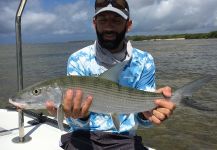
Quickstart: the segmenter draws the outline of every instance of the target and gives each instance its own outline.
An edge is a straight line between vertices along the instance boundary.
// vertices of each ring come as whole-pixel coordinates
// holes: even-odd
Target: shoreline
[[[181,40],[186,40],[186,38],[170,38],[166,39],[157,39],[143,40],[144,41],[162,41],[163,40],[168,41]]]

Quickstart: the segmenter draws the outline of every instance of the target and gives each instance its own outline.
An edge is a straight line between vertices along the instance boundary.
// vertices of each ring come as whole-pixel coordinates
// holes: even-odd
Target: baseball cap
[[[95,13],[94,17],[99,14],[106,11],[111,11],[116,13],[121,16],[126,20],[129,19],[130,14],[129,12],[129,8],[128,4],[126,0],[96,0],[95,3]]]

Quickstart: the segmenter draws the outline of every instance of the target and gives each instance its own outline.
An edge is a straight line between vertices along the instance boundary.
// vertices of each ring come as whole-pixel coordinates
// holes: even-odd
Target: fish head
[[[39,85],[30,86],[19,92],[14,96],[10,98],[9,97],[9,102],[13,105],[19,108],[24,109],[45,109],[46,107],[45,103],[49,100],[54,101],[54,104],[59,105],[57,104],[61,103],[62,96],[62,92],[60,88],[57,84],[52,84],[48,85],[44,84],[37,84]]]

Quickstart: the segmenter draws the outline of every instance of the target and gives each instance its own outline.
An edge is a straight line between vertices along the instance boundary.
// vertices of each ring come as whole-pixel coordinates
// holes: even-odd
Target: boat
[[[59,145],[60,138],[62,134],[66,133],[67,128],[65,131],[60,131],[58,128],[57,122],[54,118],[45,116],[41,114],[36,113],[29,110],[20,110],[11,106],[4,109],[0,109],[0,119],[1,117],[0,126],[0,141],[1,145],[0,149],[3,150],[30,150],[28,149],[34,150],[38,149],[53,150],[60,150],[62,149]],[[16,13],[15,25],[16,29],[16,43],[17,65],[17,81],[18,91],[23,90],[23,80],[22,57],[22,51],[21,28],[21,19],[23,11],[28,0],[20,0],[20,3]]]
[[[19,116],[17,111],[16,110],[6,109],[0,109],[0,119],[1,117],[0,126],[0,136],[1,150],[33,150],[39,150],[37,149],[46,150],[62,150],[62,149],[59,145],[60,138],[62,134],[66,133],[66,131],[60,131],[55,123],[54,119],[53,117],[46,117],[50,119],[49,121],[43,120],[44,122],[42,123],[38,122],[38,118],[30,114],[24,113],[24,133],[25,131],[24,137],[18,137],[20,130],[18,127]],[[52,124],[51,120],[53,120],[54,121]]]

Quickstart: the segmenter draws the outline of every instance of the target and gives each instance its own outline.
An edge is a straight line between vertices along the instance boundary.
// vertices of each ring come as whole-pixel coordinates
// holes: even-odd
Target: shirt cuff
[[[89,123],[90,121],[88,117],[88,119],[84,121],[80,119],[74,119],[70,117],[69,117],[65,119],[67,120],[66,121],[70,127],[70,131],[74,131],[80,129],[84,129],[82,130],[89,129]]]
[[[146,120],[143,116],[142,118],[142,114],[138,113],[137,112],[136,117],[140,125],[147,127],[152,127],[153,126],[151,121],[147,119]]]

